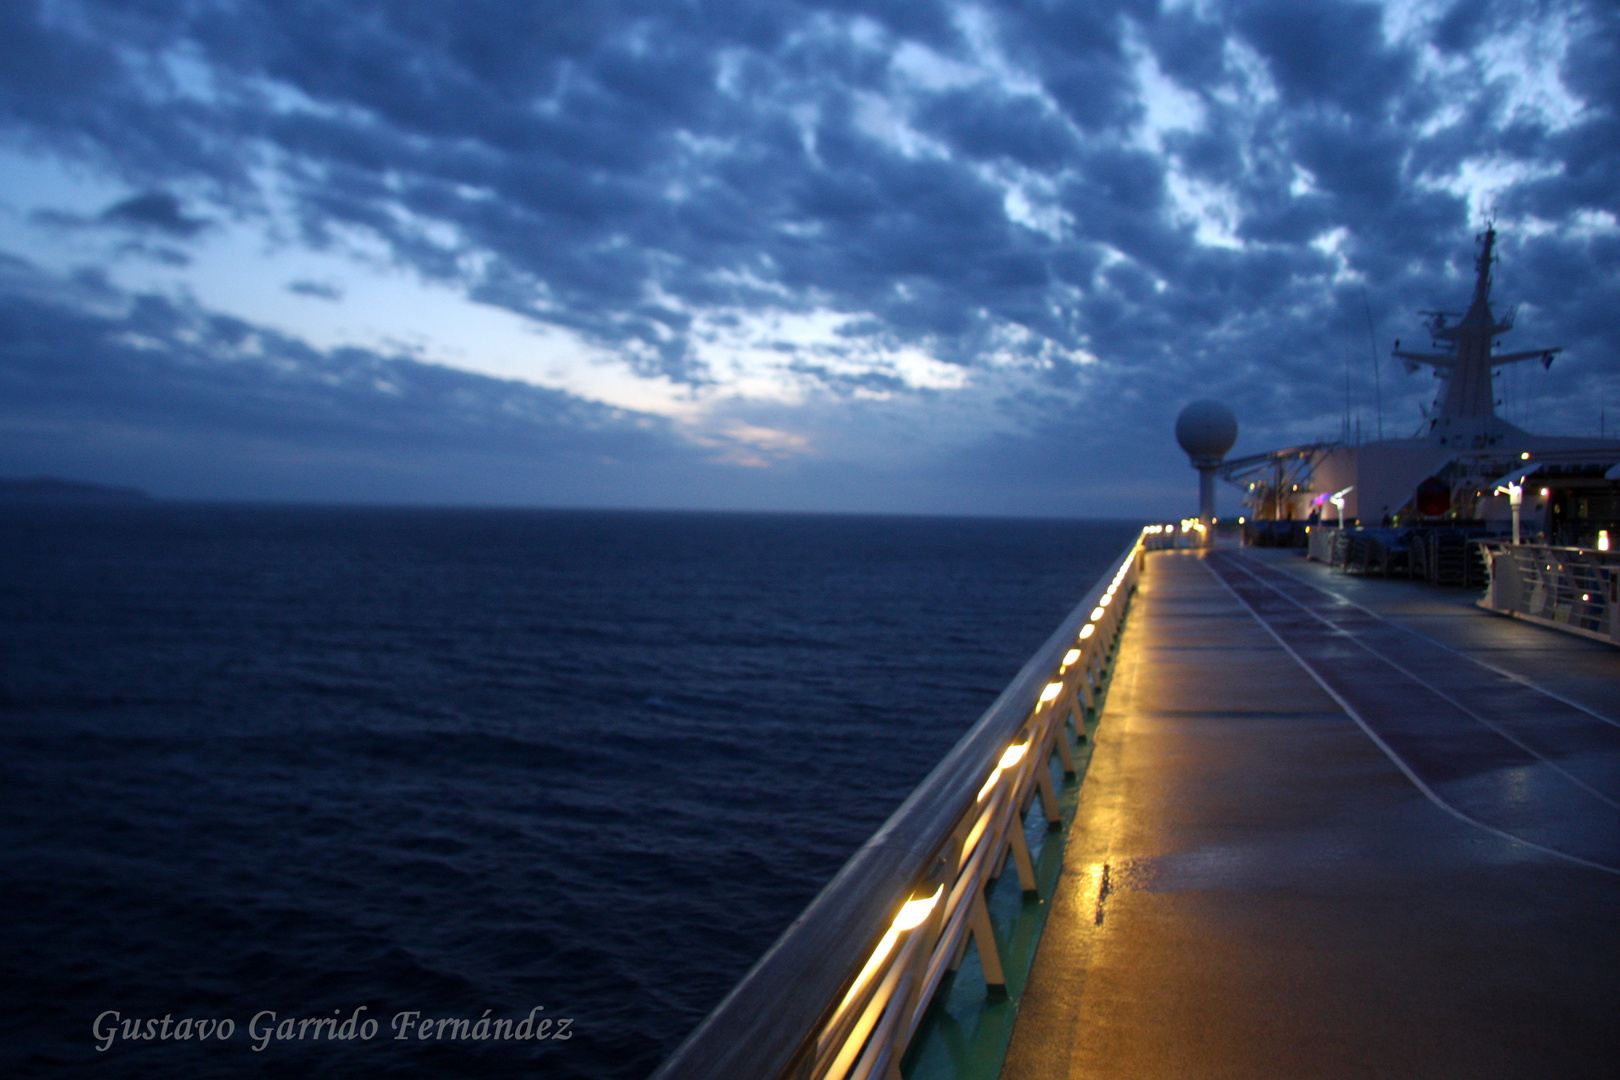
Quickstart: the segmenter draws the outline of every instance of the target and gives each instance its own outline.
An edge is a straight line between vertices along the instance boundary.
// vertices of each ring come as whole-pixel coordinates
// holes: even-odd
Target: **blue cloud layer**
[[[266,215],[265,174],[288,192],[302,242],[317,248],[368,235],[421,276],[584,338],[678,384],[712,383],[701,340],[717,313],[829,310],[862,316],[840,330],[850,355],[911,347],[972,372],[999,365],[1024,373],[1005,409],[1029,411],[1028,440],[1085,416],[1105,417],[1097,451],[1119,470],[1189,396],[1230,399],[1257,439],[1332,430],[1343,410],[1345,356],[1359,402],[1371,398],[1365,312],[1373,312],[1380,344],[1414,328],[1414,309],[1462,303],[1474,228],[1458,165],[1468,159],[1499,174],[1493,203],[1505,226],[1502,281],[1539,339],[1568,349],[1537,390],[1540,426],[1590,426],[1591,403],[1615,400],[1620,179],[1620,15],[1609,3],[1458,2],[1399,34],[1385,8],[1348,2],[1001,4],[797,3],[153,3],[6,6],[0,14],[0,118],[15,147],[100,169],[132,192],[89,222],[172,260],[214,219]],[[323,353],[283,337],[273,343],[307,379],[297,408],[233,401],[230,321],[147,296],[123,314],[119,331],[160,343],[135,350],[102,325],[91,365],[67,322],[51,323],[65,351],[31,368],[30,410],[69,409],[136,385],[132,371],[166,358],[145,384],[150,415],[269,430],[308,408],[332,443],[459,439],[555,439],[580,454],[683,462],[693,449],[676,437],[583,420],[584,403],[534,389],[522,394],[523,435],[458,411],[471,383],[398,360]],[[853,369],[830,348],[796,357],[791,370],[835,398],[911,391],[890,372]],[[1410,427],[1431,386],[1386,372],[1392,427]],[[1531,26],[1562,50],[1538,68],[1501,63]],[[1191,119],[1158,124],[1148,69]],[[1549,84],[1575,107],[1567,117],[1525,90]],[[951,442],[928,468],[945,470],[961,446]],[[19,300],[22,324],[49,320]],[[324,283],[289,285],[317,297]],[[985,447],[1007,436],[987,425]]]

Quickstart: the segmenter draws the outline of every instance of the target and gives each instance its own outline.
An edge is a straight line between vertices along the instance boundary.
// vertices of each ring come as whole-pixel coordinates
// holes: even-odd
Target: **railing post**
[[[1006,979],[987,906],[982,889],[975,889],[970,902],[969,924],[987,987],[1005,991]]]
[[[1075,761],[1070,743],[1068,729],[1072,720],[1077,732],[1077,742],[1083,743],[1085,739],[1083,721],[1076,716],[1074,704],[1074,691],[1066,697],[1063,720],[1055,726],[1055,744],[1065,776],[1071,778],[1077,775]]]

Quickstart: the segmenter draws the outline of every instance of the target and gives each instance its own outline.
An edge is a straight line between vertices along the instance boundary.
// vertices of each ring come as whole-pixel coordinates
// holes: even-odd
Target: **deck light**
[[[1060,682],[1050,682],[1043,690],[1039,699],[1041,703],[1047,703],[1056,699],[1062,691],[1064,685]]]
[[[1516,547],[1521,541],[1521,511],[1523,488],[1521,474],[1524,470],[1519,473],[1510,474],[1505,484],[1495,487],[1494,494],[1508,494],[1510,501],[1512,542]]]
[[[1096,630],[1096,624],[1093,622],[1082,627],[1079,633],[1079,639],[1083,641],[1092,636]],[[1094,614],[1094,618],[1097,616]]]
[[[1606,552],[1610,550],[1610,540],[1608,530],[1599,530],[1597,537],[1597,550]]]
[[[1091,614],[1090,621],[1094,623],[1100,620],[1103,616],[1105,612],[1103,607],[1100,606],[1095,608]]]
[[[1064,656],[1061,666],[1065,668],[1074,664],[1080,658],[1081,654],[1080,649],[1070,649]]]
[[[1024,757],[1029,745],[1027,741],[1010,747],[1005,751],[997,765],[981,788],[976,798],[975,802],[983,802],[987,795],[993,790],[1003,771],[1015,765]]]
[[[1029,746],[1028,741],[1008,747],[1002,756],[997,766],[997,770],[1005,770],[1017,764],[1025,755]]]
[[[1584,592],[1581,596],[1581,600],[1584,602],[1590,602],[1590,595]]]
[[[1099,599],[1099,605],[1102,607],[1107,607],[1111,602],[1113,598],[1113,593],[1107,593]]]
[[[1520,458],[1522,460],[1529,460],[1531,456],[1529,452],[1527,451],[1521,453]]]
[[[941,884],[930,897],[909,900],[901,907],[892,924],[895,930],[906,931],[921,925],[936,905],[942,893],[943,884]]]
[[[1345,496],[1354,489],[1354,484],[1345,488],[1327,495],[1327,501],[1335,507],[1337,514],[1337,522],[1339,529],[1343,528],[1345,502]]]

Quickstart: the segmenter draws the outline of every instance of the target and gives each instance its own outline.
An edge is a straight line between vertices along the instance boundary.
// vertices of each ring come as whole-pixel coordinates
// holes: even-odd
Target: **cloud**
[[[101,213],[100,220],[107,223],[148,228],[180,238],[190,238],[207,226],[206,220],[184,216],[179,200],[172,194],[160,191],[152,191],[133,196],[109,207]]]
[[[331,262],[398,271],[570,337],[689,404],[690,433],[780,470],[813,460],[893,469],[899,444],[915,476],[977,445],[1013,471],[1039,458],[1013,451],[1085,416],[1120,470],[1144,437],[1165,437],[1179,401],[1214,394],[1237,407],[1248,441],[1335,433],[1343,420],[1347,355],[1355,407],[1370,412],[1373,391],[1363,295],[1381,347],[1415,327],[1414,313],[1466,293],[1470,239],[1482,211],[1494,209],[1504,233],[1501,287],[1526,306],[1520,333],[1568,349],[1539,389],[1546,424],[1575,421],[1584,395],[1611,393],[1616,339],[1602,297],[1620,283],[1610,254],[1620,202],[1619,17],[1606,3],[1193,2],[1161,4],[728,3],[591,5],[270,3],[106,5],[87,0],[71,5],[10,5],[0,21],[0,120],[13,154],[44,155],[103,176],[119,193],[112,208],[48,211],[122,230],[147,265],[168,261],[177,276],[163,289],[120,280],[199,321],[229,314],[185,308],[185,261],[226,228],[259,230],[267,251],[302,251],[329,261],[277,277],[296,296],[351,301],[361,287]],[[1431,388],[1382,371],[1387,410],[1410,427]],[[784,432],[782,442],[730,434]],[[290,323],[277,348],[300,343]]]
[[[74,281],[57,280],[18,260],[0,264],[0,419],[15,453],[24,435],[69,446],[104,440],[110,431],[127,441],[171,448],[199,439],[240,459],[266,453],[283,458],[307,457],[314,475],[324,454],[357,454],[405,463],[445,455],[475,456],[532,472],[602,471],[604,467],[697,462],[698,456],[660,419],[594,404],[561,392],[457,372],[401,356],[356,349],[316,350],[272,331],[157,296],[123,294],[94,276]]]
[[[301,296],[332,301],[340,301],[344,295],[341,287],[333,283],[299,279],[288,283],[286,287],[288,292]]]

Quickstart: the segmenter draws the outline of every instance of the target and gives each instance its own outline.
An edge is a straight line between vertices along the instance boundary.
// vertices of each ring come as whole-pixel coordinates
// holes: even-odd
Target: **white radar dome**
[[[1194,459],[1221,459],[1231,448],[1237,439],[1238,427],[1236,416],[1227,406],[1209,399],[1202,399],[1193,402],[1183,409],[1176,421],[1175,431],[1178,442],[1184,451]]]

